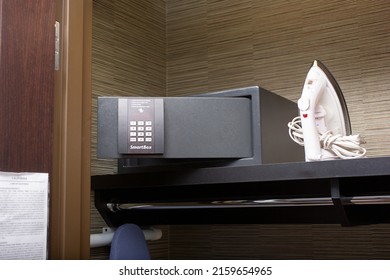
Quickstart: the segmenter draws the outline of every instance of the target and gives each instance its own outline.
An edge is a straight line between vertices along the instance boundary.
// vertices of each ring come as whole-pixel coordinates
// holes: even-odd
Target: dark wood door
[[[52,166],[52,146],[54,98],[54,34],[55,12],[55,1],[49,0],[37,0],[33,1],[17,0],[0,0],[0,82],[0,170],[16,172],[41,172],[50,173]]]

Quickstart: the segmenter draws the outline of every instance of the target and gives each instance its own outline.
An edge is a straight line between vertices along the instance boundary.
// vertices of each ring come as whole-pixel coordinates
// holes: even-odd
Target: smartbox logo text
[[[146,145],[130,145],[130,149],[133,150],[151,150],[152,148],[152,146]]]

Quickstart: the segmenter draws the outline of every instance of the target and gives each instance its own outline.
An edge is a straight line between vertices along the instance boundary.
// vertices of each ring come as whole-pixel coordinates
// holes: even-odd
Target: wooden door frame
[[[51,193],[50,229],[49,236],[49,259],[89,259],[90,243],[89,239],[90,233],[90,136],[92,95],[91,74],[92,30],[92,0],[56,0],[57,6],[57,14],[56,18],[60,23],[60,69],[56,71],[55,82],[55,103],[53,157],[53,171]]]

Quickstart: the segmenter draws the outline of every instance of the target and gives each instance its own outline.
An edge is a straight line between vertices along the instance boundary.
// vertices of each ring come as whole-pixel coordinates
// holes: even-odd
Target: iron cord
[[[338,158],[345,159],[360,158],[366,156],[366,149],[360,146],[366,142],[361,138],[359,134],[353,135],[342,135],[338,134],[334,135],[332,131],[329,130],[323,133],[318,132],[319,141],[322,149],[332,152],[333,156],[326,158],[329,159],[334,159]],[[289,130],[289,134],[292,140],[298,144],[304,147],[304,140],[301,120],[301,116],[296,116],[292,121],[288,123]]]

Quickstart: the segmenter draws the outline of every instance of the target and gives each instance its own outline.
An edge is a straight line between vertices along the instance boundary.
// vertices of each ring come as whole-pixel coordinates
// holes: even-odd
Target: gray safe
[[[303,148],[295,144],[289,137],[287,123],[299,113],[295,103],[262,88],[256,86],[216,92],[186,97],[98,97],[97,158],[120,158],[122,167],[158,165],[196,161],[219,162],[224,165],[245,165],[302,161],[304,157]]]

